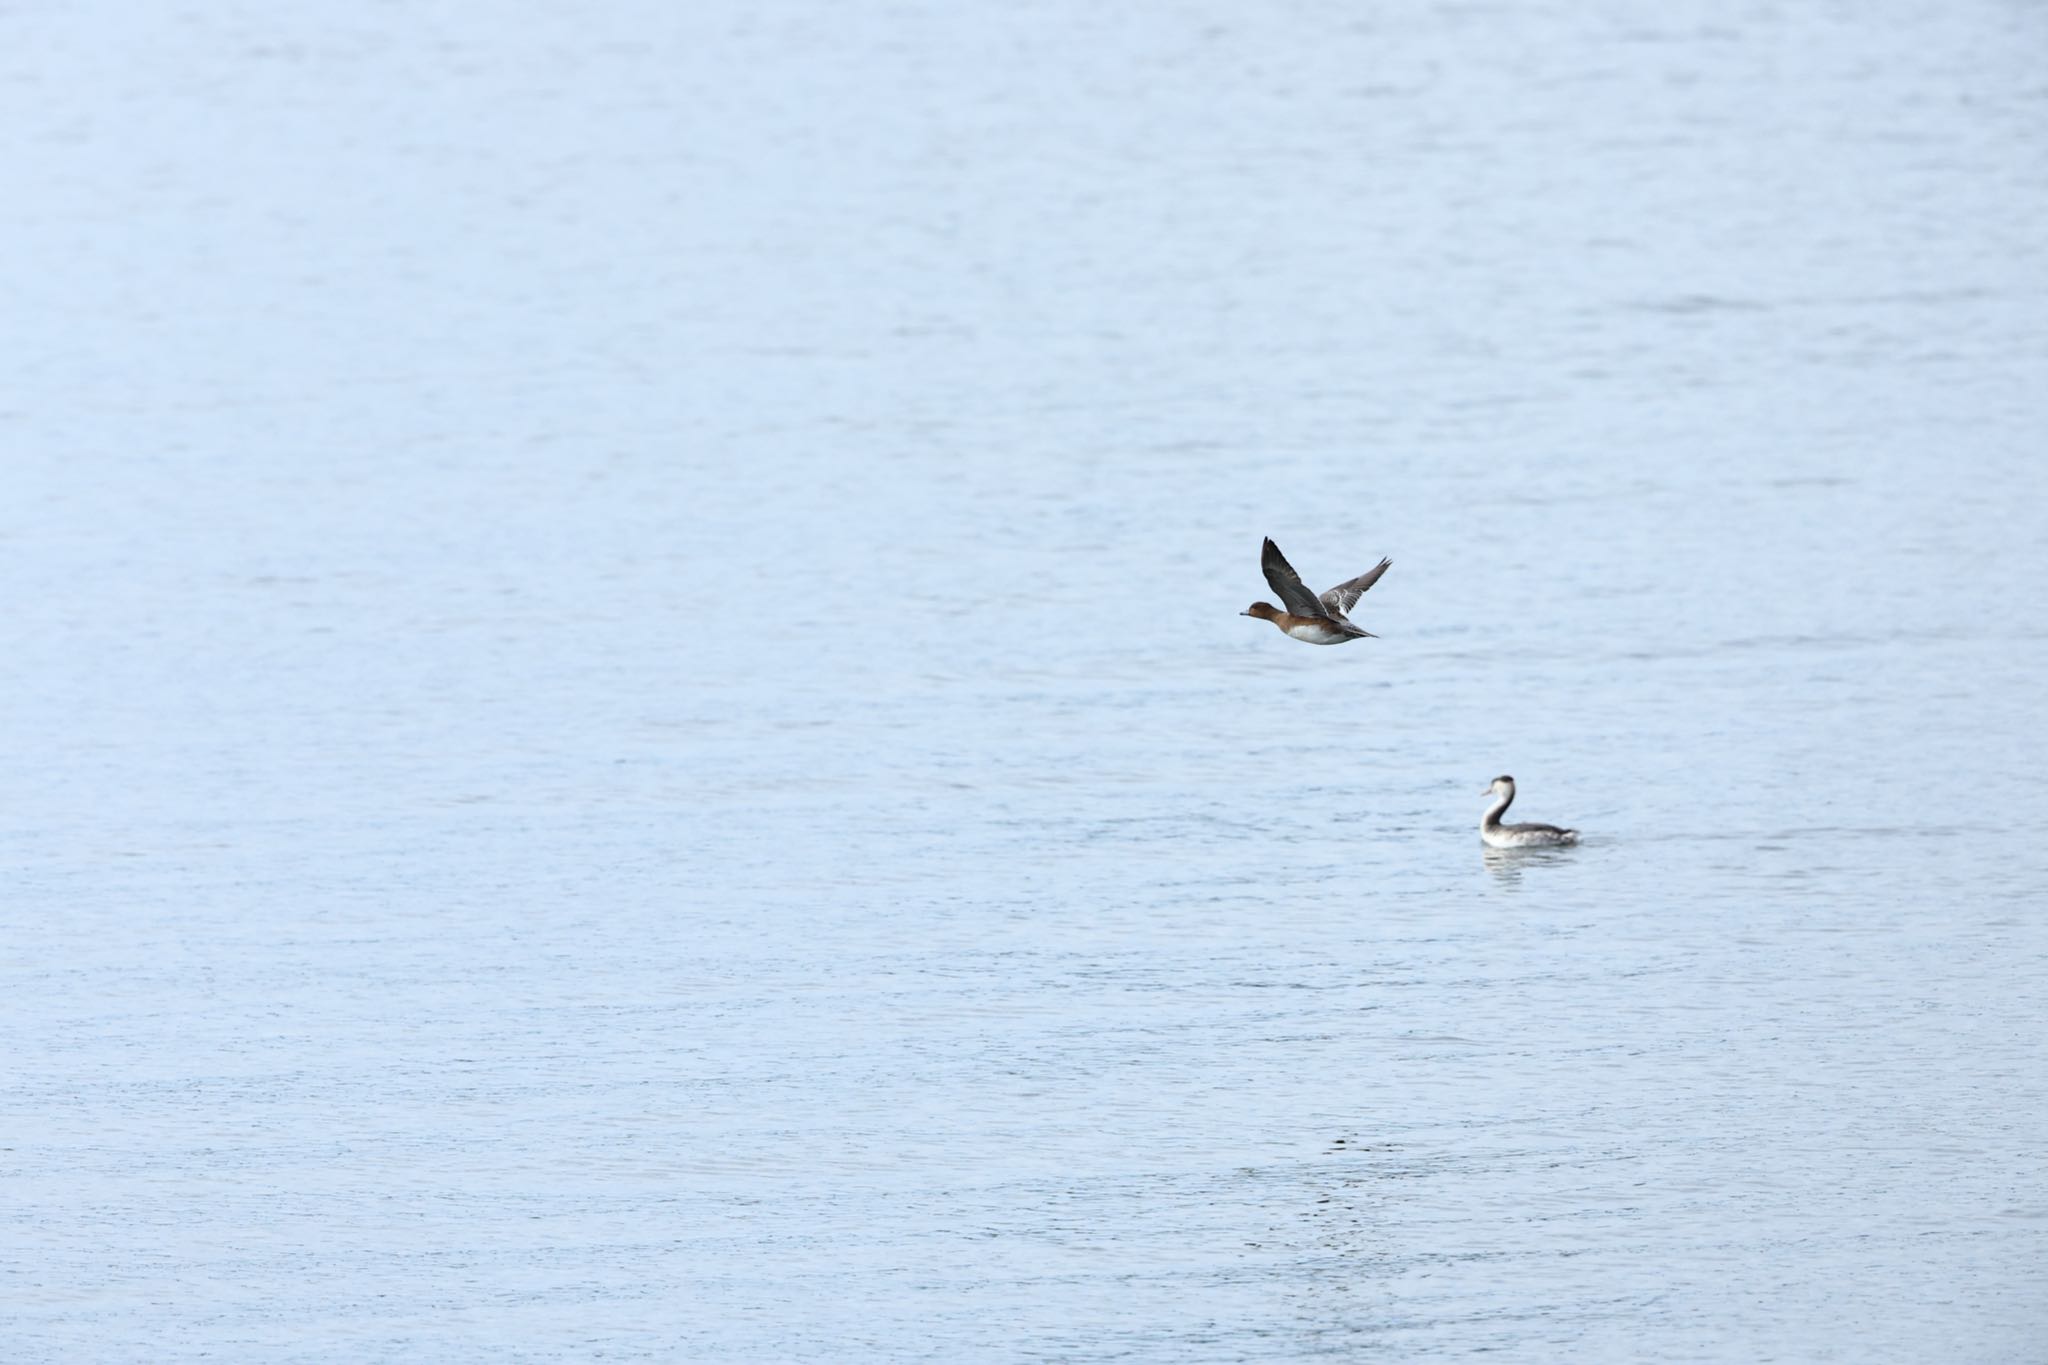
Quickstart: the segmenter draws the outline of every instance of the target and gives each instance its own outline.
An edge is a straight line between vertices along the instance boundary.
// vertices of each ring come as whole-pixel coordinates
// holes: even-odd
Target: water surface
[[[2006,1361],[2041,1358],[2048,854],[2024,831],[2041,770],[2045,253],[2043,15],[2024,5],[1177,7],[610,3],[560,14],[489,0],[414,10],[241,3],[144,11],[101,1],[6,17],[0,108],[11,134],[0,515],[3,925],[0,1329],[9,1359],[1301,1360],[1308,1357]],[[1357,615],[1383,639],[1313,650],[1244,618],[1267,533],[1318,586],[1395,558]],[[1484,785],[1517,776],[1521,814],[1586,830],[1570,854],[1486,855],[1475,836]]]

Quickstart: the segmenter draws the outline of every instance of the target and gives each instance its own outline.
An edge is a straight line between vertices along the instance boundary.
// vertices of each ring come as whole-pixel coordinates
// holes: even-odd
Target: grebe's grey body
[[[1538,823],[1501,824],[1500,818],[1515,799],[1516,789],[1513,777],[1504,775],[1494,779],[1484,793],[1495,798],[1483,816],[1481,827],[1482,841],[1491,848],[1517,848],[1574,845],[1579,841],[1579,831]]]

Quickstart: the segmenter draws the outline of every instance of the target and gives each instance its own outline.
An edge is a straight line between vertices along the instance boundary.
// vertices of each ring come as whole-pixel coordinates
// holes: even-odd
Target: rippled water
[[[2030,833],[2040,771],[2048,188],[2048,19],[2033,5],[1217,6],[713,4],[141,7],[95,2],[7,15],[0,102],[14,150],[5,242],[0,770],[8,880],[1,965],[0,1332],[8,1359],[1292,1360],[1306,1358],[2042,1360],[2048,853]],[[1318,587],[1395,558],[1357,615],[1383,639],[1313,650],[1244,618],[1269,533]],[[1500,771],[1521,780],[1516,816],[1583,827],[1571,853],[1484,854],[1479,790]]]

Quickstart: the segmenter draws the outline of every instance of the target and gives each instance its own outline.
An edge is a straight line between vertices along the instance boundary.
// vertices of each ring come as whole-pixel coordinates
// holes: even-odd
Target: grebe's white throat
[[[1481,831],[1482,841],[1491,848],[1518,848],[1571,845],[1579,842],[1579,831],[1540,823],[1502,824],[1500,818],[1516,798],[1515,779],[1504,775],[1494,779],[1484,793],[1494,798],[1482,818]]]

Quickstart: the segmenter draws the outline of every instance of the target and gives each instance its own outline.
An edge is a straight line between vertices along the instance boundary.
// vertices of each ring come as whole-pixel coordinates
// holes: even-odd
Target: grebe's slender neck
[[[1500,818],[1512,803],[1515,795],[1514,791],[1511,787],[1495,796],[1494,804],[1489,807],[1485,813],[1482,823],[1484,827],[1494,827],[1500,823]]]

